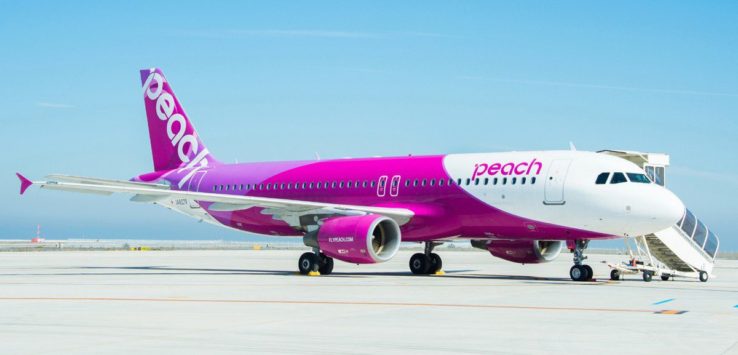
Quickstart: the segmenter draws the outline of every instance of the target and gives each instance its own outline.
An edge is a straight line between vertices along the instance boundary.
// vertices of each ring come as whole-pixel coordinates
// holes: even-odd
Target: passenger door
[[[544,190],[544,204],[549,205],[561,205],[565,204],[565,198],[564,194],[565,182],[571,160],[554,160],[548,170],[548,175],[546,178]]]

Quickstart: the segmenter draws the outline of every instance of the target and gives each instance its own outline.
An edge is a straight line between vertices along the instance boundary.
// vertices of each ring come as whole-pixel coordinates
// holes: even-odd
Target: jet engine
[[[506,260],[522,264],[543,263],[553,261],[561,252],[565,244],[565,241],[547,241],[535,240],[531,241],[525,240],[473,240],[471,245],[477,248],[487,250],[494,256]]]
[[[359,264],[363,264],[384,262],[392,258],[398,250],[401,242],[401,235],[399,225],[392,219],[384,216],[373,214],[369,215],[333,217],[324,220],[318,230],[305,235],[304,240],[306,245],[319,248],[327,256],[347,262]]]

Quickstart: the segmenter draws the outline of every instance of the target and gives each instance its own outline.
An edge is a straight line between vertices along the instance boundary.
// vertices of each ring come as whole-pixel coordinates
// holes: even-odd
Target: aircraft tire
[[[320,265],[319,261],[319,257],[314,253],[310,252],[306,252],[299,257],[298,267],[300,274],[306,275],[310,272],[314,271],[318,271]]]
[[[326,256],[321,253],[321,261],[318,272],[319,271],[321,275],[327,275],[331,274],[334,266],[334,262],[333,258],[329,257]]]
[[[431,266],[431,262],[430,258],[426,255],[422,253],[416,253],[410,258],[409,265],[410,269],[413,274],[419,275],[424,274],[428,274]]]
[[[431,253],[430,256],[430,263],[429,274],[433,274],[441,270],[443,265],[441,257],[437,254],[435,253]]]

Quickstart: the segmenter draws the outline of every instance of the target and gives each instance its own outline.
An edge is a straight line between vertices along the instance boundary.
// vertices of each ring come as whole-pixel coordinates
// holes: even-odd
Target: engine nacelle
[[[561,252],[565,244],[565,241],[545,241],[535,240],[531,241],[519,240],[492,240],[486,241],[476,240],[471,242],[474,247],[487,250],[494,256],[506,260],[522,264],[543,263],[553,261]]]
[[[323,253],[330,257],[352,263],[361,264],[385,262],[393,257],[399,249],[401,238],[399,225],[392,219],[381,215],[369,214],[370,215],[336,217],[325,219],[316,233],[309,233],[303,238],[306,245],[320,248]]]

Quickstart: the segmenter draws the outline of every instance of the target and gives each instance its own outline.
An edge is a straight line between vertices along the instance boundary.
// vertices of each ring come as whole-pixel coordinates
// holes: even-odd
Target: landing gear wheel
[[[320,265],[318,271],[319,271],[321,275],[328,275],[332,273],[334,262],[333,258],[325,256],[325,255],[321,253],[320,256],[321,256],[321,260]]]
[[[644,271],[643,274],[643,280],[646,282],[650,282],[652,280],[653,274],[649,271]]]
[[[575,265],[570,268],[570,276],[572,280],[577,281],[582,281],[585,279],[586,275],[586,270],[582,267],[578,265]]]
[[[706,282],[708,280],[709,276],[705,271],[700,271],[699,274],[699,280],[702,282]]]
[[[586,271],[587,275],[584,279],[585,281],[589,281],[593,279],[593,269],[588,265],[582,265],[582,266]]]
[[[664,281],[668,281],[670,279],[671,275],[666,274],[662,274],[661,276],[661,280]]]
[[[441,257],[437,254],[435,253],[431,253],[430,256],[430,265],[429,272],[430,274],[434,274],[439,271],[442,270],[442,261]]]
[[[613,280],[620,280],[621,274],[620,276],[620,271],[616,269],[613,269],[610,274],[610,279]]]
[[[320,264],[320,260],[318,256],[314,253],[310,252],[305,252],[307,253],[302,254],[299,260],[298,266],[300,274],[306,275],[311,272],[318,271]]]
[[[421,253],[416,253],[410,258],[409,265],[410,269],[412,273],[417,275],[424,274],[428,274],[431,266],[431,258],[425,254]]]

